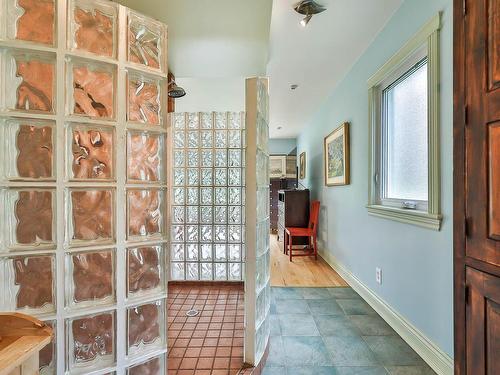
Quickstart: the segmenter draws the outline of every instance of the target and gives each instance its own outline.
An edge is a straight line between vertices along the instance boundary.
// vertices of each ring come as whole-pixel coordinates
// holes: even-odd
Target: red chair
[[[284,242],[285,254],[289,253],[290,261],[292,261],[292,256],[310,256],[314,255],[317,261],[317,227],[319,215],[320,205],[320,201],[313,201],[311,204],[309,223],[307,228],[293,227],[286,227],[284,235]],[[308,237],[309,247],[305,250],[309,250],[308,252],[292,255],[293,237]]]

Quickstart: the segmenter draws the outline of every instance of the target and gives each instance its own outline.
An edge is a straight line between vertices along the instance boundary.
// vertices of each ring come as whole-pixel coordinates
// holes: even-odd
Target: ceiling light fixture
[[[295,4],[293,8],[296,12],[306,16],[300,21],[300,25],[303,27],[307,26],[313,15],[318,14],[326,10],[326,7],[320,5],[313,0],[302,0]]]
[[[281,130],[282,128],[282,126],[278,126],[277,129],[277,130]]]
[[[294,90],[298,88],[300,86],[297,84],[291,84],[290,87],[291,90]]]

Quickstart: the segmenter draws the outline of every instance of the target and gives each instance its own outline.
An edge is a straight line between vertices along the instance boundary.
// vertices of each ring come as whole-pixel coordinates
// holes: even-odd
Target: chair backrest
[[[320,205],[320,201],[314,200],[316,201],[312,201],[311,205],[309,221],[309,228],[313,229],[313,232],[316,233],[317,231],[317,226],[319,218]]]

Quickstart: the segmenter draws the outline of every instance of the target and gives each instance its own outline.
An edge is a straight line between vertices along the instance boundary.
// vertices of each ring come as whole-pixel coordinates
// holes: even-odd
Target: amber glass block
[[[129,237],[140,236],[152,236],[161,234],[163,231],[163,200],[164,195],[162,190],[158,189],[141,190],[131,189],[127,191],[128,199],[128,233]]]
[[[68,341],[67,346],[70,369],[80,368],[80,373],[85,373],[90,372],[95,369],[106,367],[114,363],[115,355],[114,343],[115,339],[115,319],[114,312],[105,312],[71,319],[67,321]]]
[[[8,77],[7,78],[9,89],[6,94],[8,108],[13,110],[30,111],[48,113],[53,113],[55,106],[55,64],[54,55],[35,52],[8,51],[6,55],[6,61]]]
[[[127,135],[127,175],[128,179],[133,181],[156,182],[164,179],[163,167],[161,163],[165,158],[164,153],[164,137],[162,134],[147,132],[133,131],[129,131]]]
[[[71,35],[69,37],[72,42],[71,49],[86,51],[100,56],[113,57],[115,56],[117,9],[111,2],[95,1],[90,2],[74,0],[72,3]]]
[[[149,18],[130,12],[128,19],[128,57],[130,62],[142,64],[155,69],[160,69],[160,61],[162,57],[161,43],[162,33],[162,25]]]
[[[72,125],[69,132],[71,139],[71,147],[72,159],[70,175],[72,179],[112,179],[114,176],[114,167],[113,163],[114,159],[114,133],[113,128],[79,125]]]
[[[99,240],[108,242],[114,238],[113,219],[114,221],[113,196],[113,191],[100,189],[90,190],[85,190],[75,189],[70,191],[70,199],[71,219],[70,238],[72,243],[80,243],[83,241],[95,241]]]
[[[56,368],[56,321],[45,321],[44,323],[49,326],[53,329],[53,335],[51,343],[47,345],[42,349],[40,350],[39,355],[39,367],[40,375],[47,375],[56,373],[55,366]]]
[[[14,39],[49,45],[54,45],[55,17],[55,0],[7,0],[8,16],[8,35],[10,39]]]
[[[161,110],[160,97],[161,85],[160,81],[151,78],[147,78],[141,75],[129,72],[128,77],[128,120],[132,122],[137,122],[154,125],[159,125],[160,123]]]
[[[164,290],[164,282],[163,269],[164,265],[163,250],[161,246],[151,246],[147,247],[133,248],[127,250],[127,275],[128,297],[136,295],[141,296],[148,293]]]
[[[115,266],[113,249],[94,252],[85,252],[68,254],[68,267],[71,279],[67,284],[69,290],[67,298],[69,306],[94,306],[100,304],[112,303],[114,300]]]
[[[160,300],[156,302],[150,303],[128,308],[127,312],[128,316],[128,354],[134,354],[138,352],[143,352],[148,346],[148,349],[155,346],[161,345],[164,340],[165,333],[164,331],[163,322],[164,318],[163,305]]]
[[[129,368],[126,375],[163,375],[165,374],[163,357],[158,357],[136,365]]]
[[[71,78],[70,83],[73,88],[72,96],[71,100],[72,104],[71,113],[95,118],[114,119],[114,102],[115,68],[106,64],[100,64],[85,60],[71,61]]]

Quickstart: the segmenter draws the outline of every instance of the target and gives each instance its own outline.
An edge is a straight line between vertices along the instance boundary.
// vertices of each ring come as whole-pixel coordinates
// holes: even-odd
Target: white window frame
[[[440,92],[439,88],[439,44],[440,14],[437,14],[385,64],[368,80],[369,112],[369,189],[367,210],[370,215],[416,225],[430,229],[439,230],[441,225],[442,217],[440,210],[440,162],[439,129],[440,110],[439,99]],[[415,207],[409,208],[402,208],[407,200],[385,198],[386,183],[383,178],[387,174],[382,172],[386,164],[382,159],[385,157],[383,143],[385,139],[383,135],[383,91],[399,80],[425,58],[427,59],[428,113],[428,201],[409,200],[411,204],[415,203]]]

